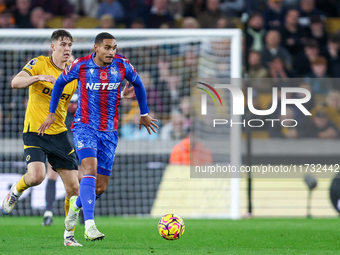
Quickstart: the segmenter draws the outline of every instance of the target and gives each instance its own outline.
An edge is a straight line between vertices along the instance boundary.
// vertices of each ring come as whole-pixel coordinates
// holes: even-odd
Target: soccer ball
[[[166,214],[166,215],[162,217],[159,221],[158,226],[158,231],[161,236],[165,239],[170,240],[176,240],[182,236],[185,230],[185,226],[184,222],[178,215],[172,214]]]

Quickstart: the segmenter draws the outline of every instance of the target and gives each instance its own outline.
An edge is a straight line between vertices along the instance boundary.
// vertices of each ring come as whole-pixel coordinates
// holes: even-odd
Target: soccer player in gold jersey
[[[47,158],[53,170],[59,173],[64,183],[66,192],[65,205],[65,212],[68,213],[68,201],[70,197],[79,193],[79,184],[77,170],[78,165],[74,150],[67,137],[67,129],[64,122],[67,114],[67,108],[73,94],[77,87],[77,82],[70,82],[64,89],[62,103],[58,109],[57,120],[53,128],[49,130],[48,134],[45,138],[38,135],[38,128],[45,119],[48,114],[48,108],[51,92],[56,79],[67,65],[72,52],[72,47],[73,39],[70,33],[64,30],[56,30],[51,37],[51,44],[52,54],[50,57],[44,56],[40,56],[29,61],[24,67],[13,79],[11,83],[12,88],[19,89],[24,89],[29,87],[29,98],[25,116],[23,135],[25,157],[27,164],[27,171],[18,182],[13,184],[3,203],[3,210],[5,214],[9,214],[12,210],[18,199],[27,188],[38,185],[45,179],[46,173],[45,162]],[[74,231],[65,231],[64,236],[64,246],[82,246],[74,238]]]

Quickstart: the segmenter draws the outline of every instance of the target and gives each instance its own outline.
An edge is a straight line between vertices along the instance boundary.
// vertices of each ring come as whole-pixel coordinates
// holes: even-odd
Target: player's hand
[[[146,116],[142,116],[140,117],[139,126],[139,130],[141,130],[142,126],[142,125],[146,127],[149,134],[151,135],[151,133],[150,129],[155,133],[157,133],[155,129],[156,128],[160,128],[153,122],[157,122],[158,121],[157,119],[153,119],[151,116],[147,115]]]
[[[46,129],[48,129],[54,121],[55,119],[55,113],[49,113],[49,114],[45,121],[38,129],[38,135],[42,134],[41,135],[43,136]]]
[[[54,85],[56,81],[56,79],[51,75],[39,75],[39,80],[42,81],[50,82]]]
[[[133,86],[129,87],[129,82],[127,82],[123,90],[123,94],[124,98],[128,99],[132,99],[136,98],[135,91]]]

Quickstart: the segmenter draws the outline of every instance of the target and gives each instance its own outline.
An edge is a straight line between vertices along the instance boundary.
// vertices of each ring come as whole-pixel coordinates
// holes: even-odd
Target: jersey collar
[[[53,61],[52,56],[49,57],[49,58],[52,65],[52,66],[58,70],[62,71],[64,70],[60,68],[56,65],[55,64]]]

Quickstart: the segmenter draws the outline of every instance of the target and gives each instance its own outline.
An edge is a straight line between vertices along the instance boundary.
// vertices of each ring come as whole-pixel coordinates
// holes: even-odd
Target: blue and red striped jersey
[[[61,75],[62,77],[67,83],[75,79],[78,79],[78,107],[75,114],[74,123],[85,123],[98,130],[105,131],[113,131],[117,130],[118,124],[118,108],[120,103],[121,93],[120,95],[122,81],[125,77],[129,82],[133,83],[136,79],[138,75],[134,67],[130,64],[128,59],[123,56],[116,54],[111,64],[105,67],[101,67],[96,64],[93,58],[95,53],[77,59],[65,69]]]

